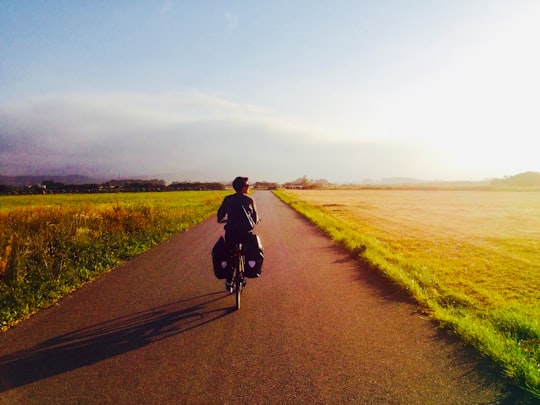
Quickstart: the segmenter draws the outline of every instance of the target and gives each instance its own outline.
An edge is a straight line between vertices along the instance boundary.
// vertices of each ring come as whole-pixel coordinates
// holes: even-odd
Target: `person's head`
[[[247,192],[247,190],[249,187],[248,177],[236,177],[233,182],[232,184],[235,191],[239,193],[243,192]]]

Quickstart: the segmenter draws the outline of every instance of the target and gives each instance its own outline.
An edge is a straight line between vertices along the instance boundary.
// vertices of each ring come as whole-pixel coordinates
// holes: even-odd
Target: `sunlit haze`
[[[120,1],[108,2],[4,0],[0,6],[0,175],[80,174],[105,178],[151,176],[167,180],[224,181],[243,174],[254,181],[288,181],[303,176],[335,182],[357,182],[397,177],[424,180],[478,180],[540,170],[536,143],[540,135],[540,23],[540,1],[372,1],[350,0],[322,1]]]

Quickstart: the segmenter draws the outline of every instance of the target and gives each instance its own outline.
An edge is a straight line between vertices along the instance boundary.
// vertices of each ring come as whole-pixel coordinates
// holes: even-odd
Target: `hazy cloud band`
[[[176,93],[157,95],[123,94],[71,94],[39,99],[0,109],[0,143],[1,173],[5,175],[19,175],[39,172],[50,174],[87,174],[95,176],[161,176],[170,181],[188,178],[195,180],[225,180],[242,173],[261,180],[286,181],[305,174],[315,178],[323,177],[335,181],[360,181],[366,178],[380,176],[422,176],[435,159],[413,144],[346,141],[321,129],[280,117],[274,113],[257,107],[235,103],[224,99],[197,93]]]

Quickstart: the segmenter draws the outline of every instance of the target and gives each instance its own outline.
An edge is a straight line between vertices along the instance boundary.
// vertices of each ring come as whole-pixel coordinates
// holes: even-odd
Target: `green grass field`
[[[540,192],[446,191],[391,190],[314,190],[280,191],[276,194],[365,261],[403,287],[443,325],[451,328],[480,351],[494,360],[515,383],[539,397],[540,390]]]
[[[0,196],[0,326],[5,329],[43,307],[47,306],[126,259],[138,254],[214,214],[227,191],[196,191],[192,192],[44,195],[20,196]]]

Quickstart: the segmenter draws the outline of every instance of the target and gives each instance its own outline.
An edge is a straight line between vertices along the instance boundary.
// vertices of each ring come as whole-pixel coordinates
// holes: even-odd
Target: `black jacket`
[[[248,228],[248,220],[246,217],[246,213],[251,219],[254,225],[258,222],[258,215],[254,199],[246,194],[237,193],[226,197],[225,197],[217,213],[217,219],[220,223],[227,215],[227,223],[224,229],[228,232],[241,233],[252,231]]]

